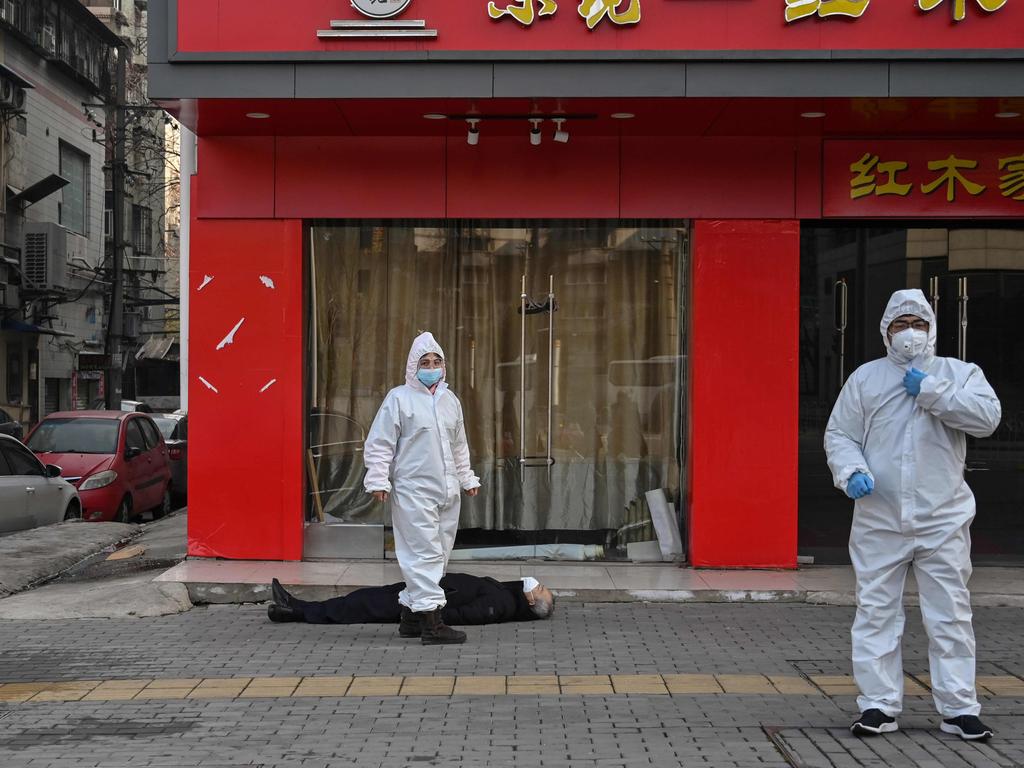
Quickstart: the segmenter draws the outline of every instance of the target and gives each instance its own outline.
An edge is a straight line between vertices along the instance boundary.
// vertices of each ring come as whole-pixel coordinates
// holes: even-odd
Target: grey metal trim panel
[[[630,97],[941,97],[1024,96],[1024,62],[811,62],[799,63],[675,63],[506,63],[502,64],[438,62],[414,66],[399,63],[247,64],[242,63],[152,64],[149,70],[149,92],[152,99],[243,98],[369,98]]]
[[[299,98],[395,98],[446,97],[487,98],[492,96],[493,66],[485,63],[442,63],[412,67],[402,64],[353,63],[344,65],[332,64],[295,64],[295,78],[294,97]]]
[[[679,63],[602,63],[499,63],[493,65],[494,73],[493,97],[680,97],[686,95],[687,65]]]
[[[893,62],[891,66],[891,96],[950,97],[1024,97],[1024,62],[938,62],[931,64],[920,62]]]
[[[150,0],[148,6],[149,35],[147,45],[147,53],[150,64],[166,63],[168,59],[168,44],[167,35],[162,33],[165,30],[169,30],[167,0]]]
[[[611,50],[496,51],[484,50],[460,51],[435,50],[406,51],[251,51],[173,52],[169,59],[175,63],[224,62],[320,62],[375,61],[394,63],[426,61],[505,61],[510,62],[651,61],[706,62],[729,61],[895,61],[1024,60],[1024,49],[900,50]]]
[[[889,95],[889,64],[882,62],[818,62],[814,63],[778,62],[743,63],[687,63],[687,81],[686,96],[693,97],[884,97]]]
[[[206,98],[293,98],[295,94],[294,66],[283,64],[236,64],[194,65],[150,64],[148,72],[149,99]]]

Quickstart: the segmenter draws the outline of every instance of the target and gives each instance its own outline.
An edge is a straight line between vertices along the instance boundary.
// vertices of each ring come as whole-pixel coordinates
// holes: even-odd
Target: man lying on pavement
[[[450,572],[440,580],[447,602],[443,609],[443,621],[449,625],[478,625],[549,618],[554,608],[554,598],[550,590],[531,577],[501,583],[492,578]],[[404,583],[358,589],[345,596],[322,601],[303,601],[290,594],[275,578],[271,584],[272,600],[268,608],[268,616],[272,622],[300,622],[324,624],[400,623],[401,611],[397,595],[406,587]],[[421,633],[405,628],[399,633],[404,637],[419,637]]]

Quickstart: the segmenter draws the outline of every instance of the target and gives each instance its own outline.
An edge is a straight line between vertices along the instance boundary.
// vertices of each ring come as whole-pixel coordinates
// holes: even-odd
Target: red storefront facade
[[[151,96],[172,108],[198,136],[198,171],[191,181],[189,400],[191,423],[189,546],[191,556],[302,560],[307,515],[311,296],[318,292],[308,264],[318,222],[445,222],[686,221],[684,393],[675,431],[686,436],[677,487],[690,564],[715,567],[795,567],[798,548],[801,328],[801,226],[811,221],[1004,221],[1024,218],[1024,119],[1024,5],[947,1],[928,11],[909,3],[663,0],[555,2],[505,2],[412,0],[392,21],[421,20],[437,37],[385,39],[317,36],[318,30],[353,30],[368,18],[344,2],[317,0],[286,10],[268,0],[151,2]],[[543,142],[530,143],[531,118],[542,121]],[[568,129],[569,142],[551,141],[552,126]],[[403,356],[409,338],[393,339]]]

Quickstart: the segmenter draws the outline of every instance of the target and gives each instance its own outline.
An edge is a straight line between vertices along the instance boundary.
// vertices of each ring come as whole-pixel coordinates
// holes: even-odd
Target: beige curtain
[[[644,524],[643,492],[662,487],[678,495],[682,427],[683,317],[686,228],[593,221],[563,222],[464,222],[432,226],[402,223],[315,226],[311,233],[312,349],[316,370],[312,383],[312,412],[332,415],[310,421],[333,421],[366,431],[386,390],[403,382],[408,345],[419,330],[431,330],[447,352],[449,384],[462,401],[474,467],[485,485],[479,497],[463,501],[462,529],[608,531],[621,541],[653,536]],[[321,469],[320,495],[328,514],[340,519],[369,520],[377,513],[357,491],[362,455],[314,450],[314,464]],[[552,467],[520,467],[521,439],[528,457],[546,457],[550,401]],[[520,292],[524,273],[532,309],[527,313],[524,350]],[[548,308],[549,275],[553,275],[557,310]],[[311,435],[311,444],[344,442],[335,436]],[[522,364],[527,371],[525,401],[519,389]]]

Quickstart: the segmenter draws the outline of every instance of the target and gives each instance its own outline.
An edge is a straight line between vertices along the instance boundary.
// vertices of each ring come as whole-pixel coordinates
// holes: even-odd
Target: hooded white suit
[[[932,310],[921,290],[904,290],[894,293],[879,325],[888,355],[859,367],[846,382],[832,411],[825,437],[825,449],[836,487],[844,491],[852,473],[862,472],[874,478],[874,492],[855,501],[849,548],[857,580],[857,612],[852,631],[853,670],[861,695],[857,700],[861,711],[876,708],[893,717],[902,710],[903,680],[901,641],[904,627],[903,594],[908,568],[913,565],[919,590],[922,617],[929,639],[929,662],[935,706],[943,718],[980,713],[975,688],[975,646],[968,582],[971,572],[969,526],[975,515],[974,497],[964,479],[966,436],[987,437],[997,428],[1001,415],[1000,403],[978,365],[935,356],[936,324]],[[886,333],[894,318],[910,314],[930,322],[927,347],[912,360],[891,347]],[[926,373],[916,398],[907,393],[902,381],[911,366]]]
[[[385,491],[390,493],[396,555],[407,587],[399,595],[400,603],[417,613],[445,606],[444,593],[439,584],[454,544],[460,513],[460,489],[469,490],[480,486],[479,480],[472,471],[460,400],[448,389],[443,376],[433,394],[416,377],[420,358],[431,351],[444,358],[443,351],[431,333],[423,333],[414,340],[407,360],[405,384],[391,390],[385,398],[373,422],[364,447],[365,476],[364,487],[367,492]]]

